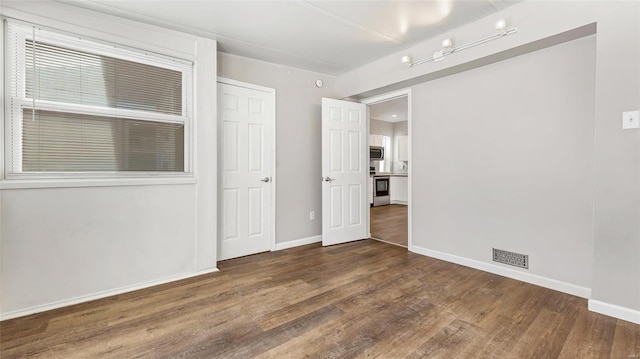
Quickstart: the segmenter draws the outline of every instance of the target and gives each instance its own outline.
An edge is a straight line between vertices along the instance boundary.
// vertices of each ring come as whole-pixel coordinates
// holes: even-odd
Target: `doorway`
[[[410,175],[411,170],[410,151],[410,89],[401,91],[387,94],[364,100],[363,103],[368,104],[369,132],[369,144],[371,149],[376,151],[375,156],[370,156],[369,205],[369,227],[370,238],[407,248],[411,248],[410,223],[411,204]]]

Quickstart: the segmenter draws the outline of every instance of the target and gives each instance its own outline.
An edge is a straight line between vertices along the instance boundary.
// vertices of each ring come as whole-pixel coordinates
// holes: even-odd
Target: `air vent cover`
[[[493,261],[526,269],[530,268],[529,267],[529,262],[528,255],[521,254],[504,250],[493,248]]]

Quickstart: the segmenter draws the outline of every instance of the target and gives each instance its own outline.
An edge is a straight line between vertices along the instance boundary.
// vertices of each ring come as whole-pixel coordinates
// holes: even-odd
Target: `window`
[[[6,178],[80,178],[84,177],[182,175],[190,173],[192,81],[192,62],[129,50],[36,28],[19,23],[9,22],[7,26],[7,79],[5,128]]]

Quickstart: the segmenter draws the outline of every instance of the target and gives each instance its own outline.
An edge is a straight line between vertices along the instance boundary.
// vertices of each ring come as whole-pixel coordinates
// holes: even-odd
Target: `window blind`
[[[10,105],[8,111],[9,130],[7,134],[8,151],[8,175],[68,174],[99,173],[122,173],[141,172],[182,173],[189,172],[189,157],[191,114],[191,63],[115,47],[10,22],[7,27],[7,43]]]
[[[182,172],[184,168],[183,154],[184,142],[184,126],[180,124],[151,122],[99,116],[93,116],[36,110],[34,121],[32,109],[24,109],[24,117],[22,151],[22,169],[26,172],[46,172],[127,171]]]
[[[73,50],[41,42],[25,40],[26,97],[59,102],[147,111],[178,115],[182,115],[182,72],[115,58]]]

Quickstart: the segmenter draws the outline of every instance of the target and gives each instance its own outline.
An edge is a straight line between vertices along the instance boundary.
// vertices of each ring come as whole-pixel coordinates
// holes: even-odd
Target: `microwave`
[[[370,150],[369,157],[370,161],[379,161],[384,160],[384,147],[374,146],[370,146]]]

